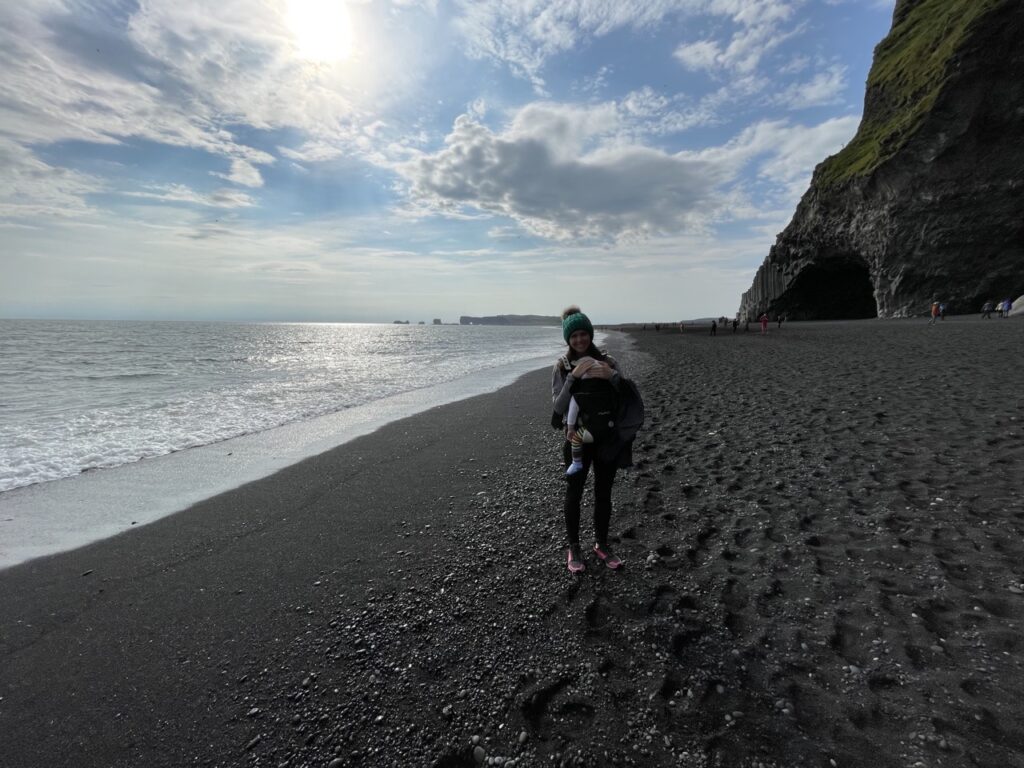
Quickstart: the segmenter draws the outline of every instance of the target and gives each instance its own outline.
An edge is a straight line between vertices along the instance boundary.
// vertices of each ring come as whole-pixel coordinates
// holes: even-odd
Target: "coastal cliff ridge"
[[[866,88],[863,117],[856,136],[839,152],[818,165],[789,225],[779,236],[741,301],[739,317],[755,318],[765,311],[795,319],[829,319],[912,316],[925,313],[931,301],[945,301],[953,311],[976,311],[983,302],[1024,294],[1024,143],[1024,78],[1024,49],[1018,44],[1024,31],[1024,5],[1016,0],[900,0],[895,6],[891,31],[876,48]]]

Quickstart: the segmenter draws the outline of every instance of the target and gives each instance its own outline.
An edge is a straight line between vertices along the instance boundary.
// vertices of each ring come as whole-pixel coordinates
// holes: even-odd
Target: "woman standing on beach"
[[[580,509],[584,486],[590,467],[594,468],[594,506],[595,554],[608,568],[617,569],[623,562],[612,552],[608,544],[608,533],[612,509],[611,492],[618,464],[618,455],[607,455],[615,440],[614,434],[609,432],[602,434],[592,429],[594,441],[583,445],[582,470],[566,477],[567,486],[564,507],[568,546],[567,561],[569,572],[576,573],[585,570],[579,536]],[[562,313],[563,338],[568,343],[568,351],[554,366],[552,377],[552,400],[555,413],[565,417],[573,395],[573,386],[586,375],[588,380],[598,380],[618,392],[622,379],[619,366],[614,359],[598,350],[593,343],[593,325],[587,316],[576,306],[571,306]],[[567,426],[564,450],[568,467],[571,435]]]

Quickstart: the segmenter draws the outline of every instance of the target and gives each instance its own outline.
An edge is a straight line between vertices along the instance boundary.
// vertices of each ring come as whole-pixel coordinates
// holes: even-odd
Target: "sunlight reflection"
[[[319,62],[339,62],[348,58],[352,51],[353,37],[351,23],[346,4],[340,0],[288,0],[286,18],[288,26],[294,36],[297,54],[304,59]]]

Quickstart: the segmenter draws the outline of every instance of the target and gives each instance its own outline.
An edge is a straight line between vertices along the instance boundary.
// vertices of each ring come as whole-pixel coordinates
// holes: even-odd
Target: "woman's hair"
[[[570,346],[566,357],[571,361],[589,356],[595,360],[603,362],[606,361],[606,357],[594,344],[592,339],[588,350],[581,354],[579,354]]]

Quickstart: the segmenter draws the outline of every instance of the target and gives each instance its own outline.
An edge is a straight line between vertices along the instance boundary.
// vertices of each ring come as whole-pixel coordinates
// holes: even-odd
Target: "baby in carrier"
[[[570,443],[572,461],[565,474],[570,476],[582,471],[583,447],[584,443],[593,443],[593,436],[583,425],[578,425],[580,409],[577,399],[574,395],[570,400],[566,418],[566,424],[568,428],[568,438]],[[592,362],[594,358],[585,357],[575,362]],[[589,372],[583,375],[583,379],[591,378]]]
[[[570,400],[566,416],[567,436],[570,444],[571,462],[566,472],[566,476],[571,476],[583,470],[584,444],[600,441],[613,429],[616,412],[617,395],[613,387],[607,380],[585,373],[573,388],[574,392]],[[594,362],[592,357],[584,357],[573,363]],[[566,359],[566,370],[571,370],[571,366]]]

